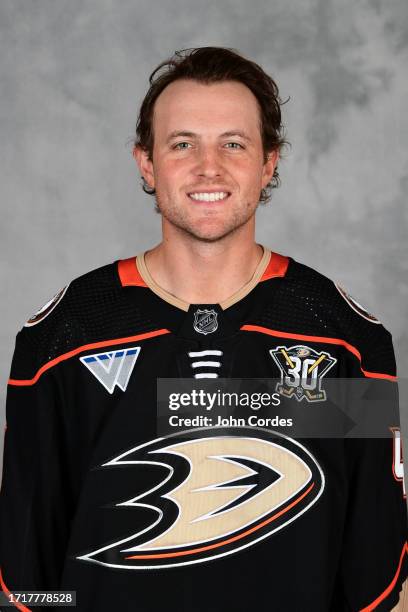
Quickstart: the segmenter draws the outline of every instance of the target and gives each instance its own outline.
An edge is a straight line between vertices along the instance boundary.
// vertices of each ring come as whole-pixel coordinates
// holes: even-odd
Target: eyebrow
[[[177,130],[170,133],[166,141],[168,143],[175,138],[180,137],[199,138],[198,134],[193,132],[184,130],[182,131]],[[220,138],[237,136],[240,137],[248,142],[251,142],[251,138],[247,134],[241,130],[235,130],[237,129],[225,132],[220,135]]]

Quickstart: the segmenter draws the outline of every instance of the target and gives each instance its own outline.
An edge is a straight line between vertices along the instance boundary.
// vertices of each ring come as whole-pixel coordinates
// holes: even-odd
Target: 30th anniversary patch
[[[310,402],[322,401],[326,401],[326,393],[322,387],[322,379],[338,360],[333,357],[327,352],[323,351],[319,352],[305,345],[297,345],[292,347],[280,346],[270,350],[270,354],[281,372],[281,380],[276,386],[276,390],[282,395],[286,397],[293,397],[300,401],[304,399]]]

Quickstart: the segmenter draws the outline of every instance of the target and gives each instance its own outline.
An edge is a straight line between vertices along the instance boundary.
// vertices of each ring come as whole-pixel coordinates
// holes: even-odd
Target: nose
[[[196,174],[199,176],[213,177],[217,177],[221,175],[223,171],[222,167],[222,163],[218,152],[215,148],[209,147],[203,147],[198,153],[197,159],[196,170]]]

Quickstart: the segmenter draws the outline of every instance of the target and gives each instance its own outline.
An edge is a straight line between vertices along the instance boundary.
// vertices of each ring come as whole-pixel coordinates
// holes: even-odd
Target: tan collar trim
[[[231,296],[219,304],[224,310],[245,297],[258,283],[262,277],[264,272],[268,265],[271,257],[271,251],[265,246],[261,245],[263,249],[263,255],[259,263],[256,268],[252,277],[247,283]]]
[[[151,276],[147,268],[145,261],[145,253],[141,253],[136,256],[136,265],[140,276],[148,287],[162,299],[179,308],[187,312],[189,308],[190,304],[187,302],[178,298],[158,285]],[[267,268],[271,258],[271,251],[266,247],[261,245],[264,251],[261,259],[255,270],[254,274],[248,282],[236,292],[228,298],[220,303],[221,309],[226,309],[243,298],[258,284]]]
[[[145,261],[145,253],[141,253],[136,256],[136,265],[140,276],[148,287],[156,294],[161,298],[166,301],[175,306],[187,312],[189,308],[189,304],[183,300],[180,299],[175,296],[158,285],[154,280],[150,274],[147,268]]]

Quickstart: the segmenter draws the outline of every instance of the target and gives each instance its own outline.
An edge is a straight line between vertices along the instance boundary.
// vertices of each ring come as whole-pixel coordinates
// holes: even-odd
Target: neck
[[[248,232],[244,235],[238,231],[218,241],[211,243],[201,241],[189,236],[185,236],[181,239],[177,239],[163,235],[163,241],[145,254],[145,262],[150,274],[156,283],[171,294],[188,303],[218,303],[226,300],[250,280],[263,255],[263,248],[255,242],[253,233]]]

